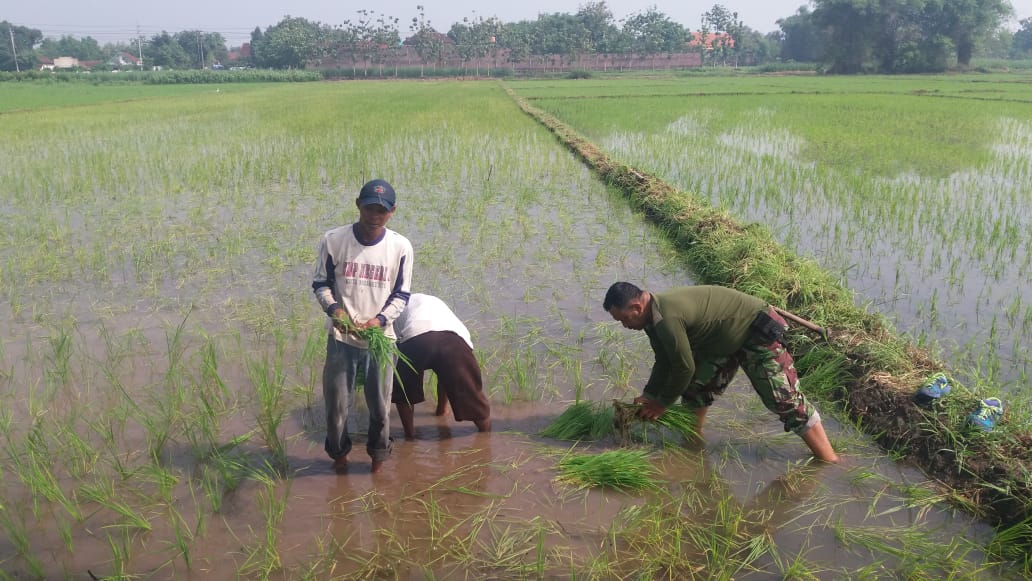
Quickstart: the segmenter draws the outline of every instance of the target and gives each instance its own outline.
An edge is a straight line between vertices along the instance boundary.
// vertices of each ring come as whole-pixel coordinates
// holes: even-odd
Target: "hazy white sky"
[[[442,33],[465,16],[497,17],[504,22],[535,19],[541,13],[575,13],[585,0],[528,0],[473,2],[454,0],[299,0],[283,1],[261,0],[167,0],[160,2],[136,2],[105,0],[12,0],[0,9],[0,20],[41,30],[47,37],[74,36],[91,36],[101,43],[123,41],[141,34],[148,37],[163,31],[201,30],[221,33],[232,47],[247,41],[255,27],[268,28],[288,15],[334,25],[357,18],[357,10],[364,8],[398,18],[402,37],[407,36],[412,18],[417,15],[416,5],[422,4],[432,25]],[[606,0],[615,19],[619,20],[653,6],[689,29],[698,30],[702,14],[718,3],[736,12],[748,27],[764,33],[777,30],[776,20],[794,14],[800,6],[810,6],[807,0]],[[1032,16],[1032,0],[1011,0],[1019,19]]]

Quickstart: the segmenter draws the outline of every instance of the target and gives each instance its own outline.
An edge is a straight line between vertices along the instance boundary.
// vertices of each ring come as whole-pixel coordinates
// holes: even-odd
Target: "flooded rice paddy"
[[[577,398],[628,400],[640,391],[652,361],[645,335],[620,329],[600,307],[605,289],[616,279],[659,290],[693,281],[660,234],[489,84],[359,83],[228,90],[185,99],[81,108],[60,123],[50,113],[20,113],[7,120],[20,130],[0,146],[3,275],[0,350],[0,527],[0,570],[9,578],[418,578],[838,578],[859,573],[868,578],[1008,577],[982,556],[992,530],[955,509],[922,475],[894,463],[825,408],[831,440],[848,460],[843,466],[810,466],[805,445],[781,427],[740,380],[714,406],[703,446],[672,442],[643,444],[660,470],[658,490],[646,493],[574,489],[556,482],[556,463],[565,453],[613,450],[615,441],[575,444],[536,435]],[[394,415],[395,449],[382,471],[372,475],[359,445],[346,474],[334,474],[324,453],[320,380],[324,321],[309,289],[319,234],[354,219],[354,192],[370,177],[384,177],[398,189],[400,207],[389,225],[412,239],[416,255],[414,290],[440,295],[469,326],[491,398],[494,432],[479,434],[471,424],[433,416],[431,402],[416,407],[417,440],[404,441]],[[363,430],[362,404],[354,417]]]
[[[929,109],[920,112],[921,98],[891,94],[905,89],[882,87],[886,94],[843,95],[831,88],[826,95],[804,96],[773,93],[764,97],[718,94],[655,98],[570,99],[583,89],[571,84],[561,91],[526,83],[522,92],[543,97],[534,101],[587,135],[613,156],[652,173],[686,191],[695,192],[744,221],[765,223],[783,244],[805,256],[811,256],[856,292],[857,302],[885,316],[918,344],[930,347],[963,383],[985,387],[1025,410],[1032,401],[1028,344],[1032,341],[1032,184],[1032,103],[997,108],[990,102],[925,98]],[[827,127],[858,123],[851,118],[870,119],[870,124],[848,134]],[[626,112],[651,107],[644,123]],[[903,141],[916,150],[894,150],[894,141]],[[935,93],[942,79],[923,81]],[[893,151],[887,160],[878,157],[877,150]],[[943,127],[943,132],[928,131],[927,126]],[[809,123],[806,131],[792,123]]]

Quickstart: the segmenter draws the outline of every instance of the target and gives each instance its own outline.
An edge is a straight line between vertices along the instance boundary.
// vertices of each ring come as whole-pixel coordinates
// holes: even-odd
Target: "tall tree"
[[[323,25],[306,19],[287,16],[278,23],[266,29],[259,40],[252,33],[252,50],[257,64],[262,67],[283,69],[304,68],[306,62],[317,56],[325,31]],[[260,41],[256,46],[255,40]]]
[[[816,6],[813,15],[814,22],[822,29],[824,36],[824,52],[822,58],[830,73],[855,74],[873,68],[872,53],[881,26],[881,12],[877,0],[813,0]]]
[[[260,47],[264,41],[264,34],[260,27],[256,27],[252,32],[250,36],[250,43],[249,43],[251,50],[249,59],[251,64],[255,66],[260,66],[256,51],[256,47]]]
[[[534,32],[532,44],[532,53],[539,55],[559,55],[563,60],[572,61],[579,55],[589,51],[590,45],[588,34],[583,23],[577,16],[566,13],[540,14],[534,25]]]
[[[729,58],[734,60],[736,66],[741,47],[743,34],[746,28],[743,22],[739,17],[737,12],[733,12],[720,4],[715,4],[711,9],[703,14],[704,30],[708,30],[715,35],[709,43],[704,33],[701,41],[708,44],[714,54],[722,60],[723,64],[727,64]]]
[[[614,52],[613,47],[619,41],[620,31],[616,25],[611,11],[604,0],[596,2],[589,2],[580,6],[575,16],[580,22],[582,30],[587,37],[584,45],[592,52]]]
[[[1011,45],[1011,54],[1012,58],[1027,58],[1032,56],[1032,18],[1025,18],[1020,21],[1021,28],[1013,34]]]
[[[421,61],[420,76],[423,77],[423,68],[428,64],[433,63],[437,64],[443,59],[446,36],[440,33],[433,28],[430,22],[425,16],[424,6],[417,5],[418,16],[413,18],[409,30],[414,34],[405,42],[414,48]]]
[[[534,24],[528,20],[514,23],[509,23],[502,25],[498,38],[499,46],[508,51],[508,62],[515,68],[516,63],[523,62],[531,56],[534,31]]]
[[[646,11],[637,13],[624,20],[623,31],[631,39],[633,52],[653,58],[653,63],[656,55],[665,52],[670,53],[684,50],[687,37],[687,32],[685,28],[654,7],[650,7]]]
[[[97,61],[102,60],[107,56],[95,38],[87,36],[81,39],[68,35],[63,35],[59,39],[45,38],[37,49],[38,53],[49,58],[55,58],[63,56],[70,56],[82,61]]]
[[[23,71],[35,69],[37,64],[35,47],[43,40],[43,33],[39,30],[15,25],[4,20],[0,25],[0,70],[7,71]]]
[[[395,53],[401,42],[398,26],[399,19],[365,9],[359,9],[356,21],[351,24],[352,33],[356,40],[357,54],[366,62],[376,64],[381,75],[382,73],[382,66],[389,56]]]
[[[941,4],[939,0],[880,0],[880,24],[871,51],[872,58],[877,70],[884,73],[903,73],[940,72],[946,69],[949,53],[949,40],[927,24],[930,20],[929,11],[936,11]]]
[[[185,54],[190,55],[190,67],[200,69],[210,67],[213,63],[225,61],[227,52],[225,41],[221,34],[204,32],[199,30],[189,30],[176,33],[173,38],[180,46]]]
[[[168,32],[162,31],[162,33],[153,36],[148,42],[148,64],[169,69],[185,69],[190,68],[192,63],[196,63],[196,58],[191,59],[191,54],[186,52],[179,42]]]
[[[447,36],[454,42],[456,51],[464,63],[464,67],[471,61],[477,61],[478,64],[474,74],[479,75],[479,59],[483,58],[496,48],[497,37],[501,29],[501,23],[494,17],[485,19],[482,15],[474,14],[469,17],[464,17],[460,23],[454,23]]]
[[[961,66],[969,66],[976,44],[987,37],[1008,17],[1014,12],[1007,0],[947,0],[942,2],[939,25],[942,33],[952,39],[956,50],[957,63]]]
[[[780,48],[780,55],[782,59],[800,62],[816,62],[820,57],[823,51],[823,38],[807,6],[800,6],[794,15],[780,19],[776,21],[782,33]]]

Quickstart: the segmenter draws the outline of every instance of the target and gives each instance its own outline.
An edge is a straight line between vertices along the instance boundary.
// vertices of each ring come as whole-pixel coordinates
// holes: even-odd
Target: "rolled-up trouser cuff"
[[[795,433],[800,436],[804,435],[811,428],[818,423],[821,422],[821,417],[818,411],[814,410],[810,415],[808,421],[804,424],[803,424],[791,430]]]

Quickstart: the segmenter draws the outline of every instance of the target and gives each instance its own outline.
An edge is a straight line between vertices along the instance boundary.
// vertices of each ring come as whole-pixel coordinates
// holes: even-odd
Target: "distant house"
[[[230,50],[227,55],[226,63],[233,63],[241,61],[249,61],[252,53],[250,43],[243,43],[239,48]]]
[[[695,49],[702,47],[706,50],[713,50],[715,46],[718,47],[722,46],[732,48],[735,46],[735,40],[730,34],[722,32],[706,33],[705,35],[700,32],[691,32],[688,46]]]
[[[113,68],[135,67],[142,68],[142,60],[131,53],[123,51],[119,53],[110,59],[107,64]]]
[[[48,70],[53,71],[59,69],[63,70],[68,69],[82,68],[84,66],[77,58],[68,56],[63,56],[52,59],[42,58],[39,59],[40,65],[40,70]]]

